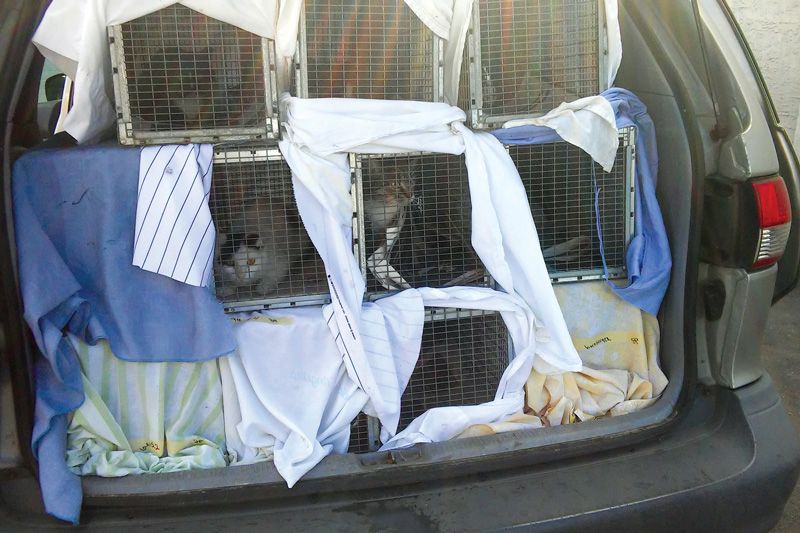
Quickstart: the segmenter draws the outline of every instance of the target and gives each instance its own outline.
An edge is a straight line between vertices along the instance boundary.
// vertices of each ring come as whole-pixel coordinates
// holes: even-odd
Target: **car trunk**
[[[319,498],[335,499],[350,493],[366,494],[378,487],[389,491],[416,490],[452,479],[525,469],[537,464],[572,460],[586,454],[631,444],[664,432],[680,412],[679,407],[693,388],[695,301],[698,237],[698,178],[710,172],[699,131],[710,130],[716,119],[706,86],[706,75],[702,64],[693,63],[700,50],[692,6],[687,3],[622,1],[619,8],[625,54],[616,85],[632,90],[646,104],[656,127],[660,163],[657,190],[671,247],[673,268],[670,285],[658,317],[661,330],[659,353],[660,364],[670,383],[656,403],[636,413],[567,425],[426,444],[400,450],[328,456],[289,491],[271,461],[219,469],[117,478],[84,477],[84,521],[116,516],[122,509],[128,519],[147,516],[157,510],[165,516],[178,516],[189,511],[201,513],[206,506],[223,502],[233,511],[250,502],[272,505],[296,505]],[[25,508],[31,503],[17,502]]]

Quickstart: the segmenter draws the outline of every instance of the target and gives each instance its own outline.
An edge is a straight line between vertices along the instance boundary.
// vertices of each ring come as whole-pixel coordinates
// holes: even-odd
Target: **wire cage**
[[[188,141],[199,142],[269,139],[277,138],[279,129],[274,45],[272,41],[209,17],[179,4],[174,4],[160,10],[108,29],[116,103],[119,142],[123,144],[152,144]]]
[[[293,195],[290,168],[276,148],[219,146],[214,152],[214,175],[209,203],[218,231],[214,269],[216,294],[229,311],[237,311],[327,303],[329,299],[324,265],[302,224]]]
[[[428,308],[425,312],[425,322],[418,361],[401,399],[401,411],[397,432],[402,431],[416,418],[428,410],[438,407],[481,404],[494,399],[502,376],[510,361],[511,351],[511,339],[500,313],[492,311],[451,308]],[[361,413],[352,423],[349,453],[364,453],[377,450],[380,446],[380,421]]]
[[[597,94],[607,88],[602,80],[607,45],[602,33],[604,29],[604,12],[602,0],[517,0],[506,2],[491,0],[476,0],[473,10],[472,26],[467,38],[458,105],[467,111],[473,128],[496,127],[511,119],[544,114],[562,103]]]
[[[601,241],[597,231],[602,232],[602,241],[609,278],[625,278],[627,246],[634,230],[634,202],[635,128],[625,128],[620,131],[620,144],[612,171],[607,173],[581,149],[565,142],[536,145],[507,146],[508,150],[517,167],[526,190],[545,259],[552,281],[557,282],[604,278],[603,259],[600,250]]]
[[[348,453],[359,454],[377,450],[380,446],[379,435],[379,423],[377,419],[368,416],[362,411],[351,424],[351,432]]]
[[[298,96],[313,98],[337,97],[438,102],[443,100],[443,41],[423,24],[402,0],[306,0],[300,35],[295,77]]]
[[[500,313],[490,311],[455,309],[431,309],[427,309],[419,359],[401,400],[401,411],[398,431],[403,430],[409,423],[429,409],[437,407],[480,404],[494,399],[502,375],[510,361],[510,337]]]
[[[465,157],[445,154],[408,153],[404,154],[355,154],[351,156],[360,203],[357,210],[357,233],[361,251],[361,266],[366,275],[368,294],[375,294],[412,287],[440,287],[460,285],[488,285],[490,281],[480,260],[471,245],[471,207]]]

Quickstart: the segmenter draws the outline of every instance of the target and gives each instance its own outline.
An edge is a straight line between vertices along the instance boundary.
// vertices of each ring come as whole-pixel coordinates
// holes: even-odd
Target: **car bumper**
[[[86,500],[82,522],[89,529],[167,528],[174,531],[267,529],[312,531],[361,530],[416,530],[481,531],[506,529],[569,530],[577,529],[670,531],[681,530],[766,530],[776,523],[796,482],[800,466],[800,441],[769,378],[765,376],[759,381],[736,391],[713,389],[697,393],[686,413],[659,436],[624,448],[531,466],[408,485],[293,497],[290,490],[287,498],[237,501],[236,492],[219,491],[201,506],[170,506],[168,493],[159,498],[165,506],[104,506]],[[15,531],[26,525],[41,529],[43,525],[62,526],[54,521],[28,520],[14,512],[1,522]]]

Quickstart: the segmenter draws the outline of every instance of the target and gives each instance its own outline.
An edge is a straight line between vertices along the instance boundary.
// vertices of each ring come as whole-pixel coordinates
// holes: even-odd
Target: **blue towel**
[[[672,263],[669,245],[665,228],[655,192],[658,166],[655,129],[644,105],[633,93],[624,89],[612,88],[601,94],[614,107],[618,129],[631,126],[636,128],[635,217],[634,235],[629,244],[626,258],[628,282],[623,288],[609,281],[611,288],[624,300],[653,315],[657,314],[669,284]],[[521,126],[513,128],[502,129],[491,132],[503,143],[512,145],[553,143],[562,139],[553,129],[540,126]]]
[[[191,286],[132,266],[132,258],[140,150],[115,147],[94,147],[77,149],[45,150],[28,153],[15,164],[12,187],[20,282],[26,320],[42,354],[36,365],[36,404],[32,448],[39,461],[40,483],[46,510],[56,517],[73,522],[78,520],[81,502],[80,479],[68,471],[65,462],[67,414],[80,406],[84,399],[78,358],[61,333],[66,329],[91,345],[106,337],[114,353],[124,360],[145,362],[166,361],[203,361],[235,351],[233,331],[219,303],[208,289]]]

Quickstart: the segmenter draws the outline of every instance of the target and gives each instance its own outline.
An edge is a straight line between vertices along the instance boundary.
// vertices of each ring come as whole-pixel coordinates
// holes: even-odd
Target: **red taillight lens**
[[[753,263],[754,268],[764,267],[775,263],[781,258],[787,244],[791,227],[791,208],[789,196],[784,181],[780,176],[752,182],[759,218],[759,235],[757,251]]]
[[[787,189],[783,180],[780,176],[752,183],[756,198],[759,213],[760,227],[765,228],[781,225],[791,222],[791,207]]]

